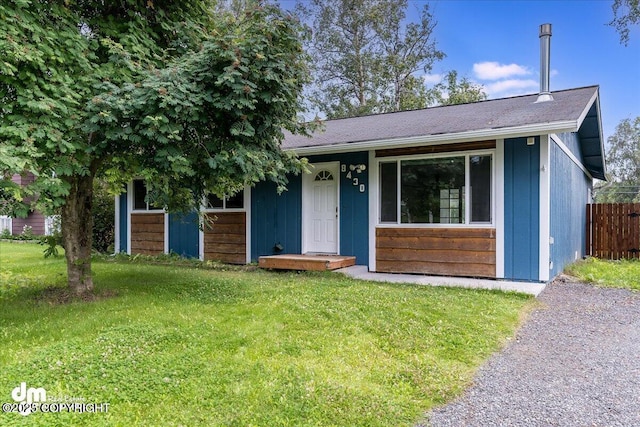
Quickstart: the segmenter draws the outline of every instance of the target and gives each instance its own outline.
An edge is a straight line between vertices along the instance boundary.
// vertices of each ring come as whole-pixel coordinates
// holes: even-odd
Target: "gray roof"
[[[578,132],[584,120],[589,118],[590,127],[595,128],[590,144],[598,147],[596,155],[603,156],[598,101],[598,86],[586,87],[552,92],[553,101],[536,103],[538,94],[488,100],[472,103],[366,116],[325,121],[324,126],[310,137],[288,134],[281,146],[285,149],[298,151],[310,154],[318,149],[325,153],[335,149],[341,151],[366,147],[378,142],[392,148],[395,143],[424,138],[425,142],[431,141],[480,136],[487,138],[508,137],[512,134],[537,134],[559,132]],[[594,166],[600,166],[595,175],[604,175],[604,160],[594,162]],[[590,113],[595,110],[595,115]]]

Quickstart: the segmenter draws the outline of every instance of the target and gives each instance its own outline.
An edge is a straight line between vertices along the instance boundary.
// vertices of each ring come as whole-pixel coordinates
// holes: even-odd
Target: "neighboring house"
[[[327,121],[324,130],[311,138],[288,135],[282,147],[307,158],[314,167],[311,174],[291,177],[288,191],[278,196],[274,185],[265,181],[229,200],[210,198],[204,211],[217,220],[212,229],[199,230],[195,213],[184,217],[157,210],[143,201],[146,193],[144,181],[132,181],[127,192],[116,199],[116,249],[129,253],[159,254],[172,251],[184,255],[233,263],[249,263],[264,255],[281,254],[327,253],[356,256],[356,264],[367,265],[371,271],[449,275],[546,282],[561,272],[564,266],[585,255],[586,204],[590,201],[593,178],[604,179],[605,169],[598,86],[552,92],[550,96],[528,95],[467,104]]]
[[[30,210],[26,218],[13,218],[6,216],[0,216],[0,232],[6,229],[8,229],[12,235],[18,235],[22,233],[25,226],[31,227],[33,235],[48,235],[53,232],[54,222],[54,217],[48,217],[37,211]],[[33,174],[27,173],[22,175],[16,174],[12,176],[12,181],[17,184],[25,186],[33,182],[35,178]]]

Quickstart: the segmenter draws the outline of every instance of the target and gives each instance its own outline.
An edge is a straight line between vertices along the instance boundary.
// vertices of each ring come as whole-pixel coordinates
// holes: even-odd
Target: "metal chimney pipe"
[[[551,28],[551,24],[542,24],[539,29],[540,47],[540,91],[536,103],[549,101],[553,100],[549,87],[550,75],[550,41],[552,33]]]

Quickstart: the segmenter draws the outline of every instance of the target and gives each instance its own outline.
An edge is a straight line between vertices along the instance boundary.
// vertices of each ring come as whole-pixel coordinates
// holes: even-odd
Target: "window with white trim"
[[[132,210],[137,211],[160,211],[163,209],[147,202],[147,195],[148,191],[144,180],[140,179],[135,179],[132,184],[133,202]]]
[[[244,191],[242,190],[235,194],[235,195],[222,198],[222,199],[213,194],[208,194],[207,199],[207,203],[206,208],[209,210],[221,210],[240,209],[244,209]]]
[[[389,161],[380,161],[379,166],[380,188],[380,209],[379,214],[380,224],[491,224],[493,220],[493,156],[490,152],[480,154],[452,155],[444,157],[406,158]]]

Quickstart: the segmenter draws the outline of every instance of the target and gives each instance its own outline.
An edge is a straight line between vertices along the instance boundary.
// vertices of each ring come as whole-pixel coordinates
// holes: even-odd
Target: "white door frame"
[[[340,254],[340,161],[330,162],[315,163],[311,165],[313,168],[310,174],[304,174],[302,177],[302,195],[301,218],[301,241],[302,253],[315,252],[313,247],[310,247],[310,243],[306,237],[306,232],[309,226],[309,220],[307,216],[309,212],[309,207],[313,201],[313,195],[310,189],[310,184],[312,184],[317,173],[324,169],[331,171],[334,176],[334,181],[336,184],[336,227],[335,231],[336,237],[336,243],[335,254]]]

